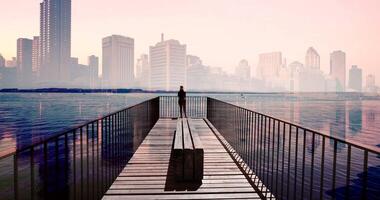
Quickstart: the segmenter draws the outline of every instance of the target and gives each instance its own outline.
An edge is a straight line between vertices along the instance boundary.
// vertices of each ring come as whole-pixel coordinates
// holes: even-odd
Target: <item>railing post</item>
[[[324,170],[325,154],[325,138],[326,137],[322,136],[322,149],[321,164],[321,168],[320,185],[320,200],[324,199],[323,198],[324,184]]]
[[[30,157],[30,171],[31,175],[30,180],[31,178],[30,182],[31,180],[31,199],[34,199],[35,192],[34,181],[34,147],[32,147],[30,151],[31,156]]]
[[[18,157],[17,152],[16,155],[15,153],[13,157],[14,173],[14,195],[16,200],[19,199],[18,192]]]
[[[368,151],[366,150],[364,150],[364,154],[363,167],[363,182],[362,193],[361,198],[363,199],[367,199],[367,195],[368,179]]]

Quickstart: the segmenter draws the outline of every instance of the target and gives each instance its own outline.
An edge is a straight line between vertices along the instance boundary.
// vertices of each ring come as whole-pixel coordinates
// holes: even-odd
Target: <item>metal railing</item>
[[[48,139],[31,145],[4,156],[0,157],[0,189],[1,199],[100,199],[110,186],[129,160],[134,152],[157,121],[159,117],[159,99],[158,97],[105,116],[64,132],[55,135]]]
[[[187,112],[189,117],[198,118],[207,118],[233,147],[266,186],[263,191],[268,190],[278,199],[364,199],[375,199],[379,196],[380,168],[380,152],[375,148],[325,134],[263,114],[245,109],[213,98],[187,96]],[[48,139],[18,150],[0,158],[0,189],[1,199],[100,199],[124,167],[150,130],[159,118],[175,118],[179,116],[178,98],[174,96],[162,96],[105,116],[64,132],[58,134]]]
[[[206,117],[207,97],[205,96],[187,96],[186,99],[186,104],[187,116],[193,118],[204,118]],[[176,96],[160,96],[160,118],[176,118],[180,116],[179,112],[178,97]]]
[[[380,194],[380,151],[374,147],[363,145],[328,135],[285,121],[224,102],[217,99],[207,98],[207,118],[224,137],[267,187],[258,189],[270,191],[277,199],[378,199]]]

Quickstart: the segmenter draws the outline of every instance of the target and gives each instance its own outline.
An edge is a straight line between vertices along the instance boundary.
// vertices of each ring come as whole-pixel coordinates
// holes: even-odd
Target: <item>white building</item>
[[[282,65],[282,56],[281,52],[273,52],[269,53],[264,53],[259,55],[259,60],[257,68],[257,75],[259,79],[270,81],[278,77],[279,76],[279,72]]]
[[[163,36],[162,34],[161,41],[154,46],[150,46],[150,59],[149,61],[151,69],[151,90],[162,90],[169,91],[178,90],[179,86],[185,86],[186,80],[186,45],[182,45],[179,41],[175,40],[164,40]]]
[[[326,90],[325,81],[326,81],[325,76],[322,71],[316,68],[311,68],[303,67],[297,75],[298,83],[298,88],[296,88],[296,91],[303,92],[323,92]]]
[[[341,92],[345,91],[346,79],[346,54],[342,51],[335,51],[330,54],[330,76],[336,80],[336,87],[337,85],[336,91]]]
[[[130,88],[134,80],[134,39],[118,35],[113,35],[108,37],[103,38],[102,43],[102,71],[104,84],[103,87],[116,88]]]

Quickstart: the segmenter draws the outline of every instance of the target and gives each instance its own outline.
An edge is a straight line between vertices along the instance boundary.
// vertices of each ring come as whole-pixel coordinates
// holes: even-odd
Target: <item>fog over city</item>
[[[7,8],[0,12],[0,22],[2,26],[0,41],[0,88],[77,88],[104,89],[111,88],[140,89],[156,91],[175,91],[181,85],[190,91],[283,92],[364,92],[377,93],[379,89],[376,80],[380,75],[380,60],[377,55],[380,50],[380,15],[378,11],[380,2],[376,0],[352,1],[308,1],[294,0],[283,2],[278,1],[220,0],[193,1],[181,0],[136,1],[126,0],[93,1],[85,0],[17,0],[7,3]]]

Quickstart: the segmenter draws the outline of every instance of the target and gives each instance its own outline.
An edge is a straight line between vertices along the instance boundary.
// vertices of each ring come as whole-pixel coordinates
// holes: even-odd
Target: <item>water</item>
[[[0,152],[21,147],[62,130],[99,117],[108,113],[133,105],[157,95],[149,94],[85,94],[35,93],[0,93]],[[380,98],[367,98],[356,95],[348,95],[342,96],[330,94],[312,94],[308,95],[280,94],[247,94],[243,96],[235,94],[209,94],[209,95],[225,101],[282,119],[299,124],[306,127],[345,139],[380,148]]]
[[[352,199],[361,199],[364,184],[363,179],[364,175],[363,171],[364,151],[352,146],[350,150],[344,143],[337,143],[336,166],[335,173],[333,169],[334,161],[334,141],[328,139],[324,142],[321,136],[315,135],[314,140],[311,132],[296,132],[294,127],[291,132],[292,140],[289,141],[289,128],[285,130],[286,139],[282,139],[283,134],[278,134],[274,137],[267,136],[263,139],[254,133],[252,141],[259,141],[257,146],[250,144],[248,152],[244,149],[248,139],[243,136],[232,136],[231,142],[236,142],[235,147],[243,146],[240,154],[270,189],[277,195],[290,199],[300,198],[302,192],[305,199],[318,199],[321,195],[322,199],[329,199],[334,195],[336,199],[346,199],[347,195]],[[374,149],[379,149],[380,143],[379,135],[380,126],[379,113],[380,99],[354,94],[310,94],[306,95],[282,94],[254,94],[252,95],[215,95],[216,98],[253,110],[295,123],[349,141],[365,145]],[[377,154],[369,153],[368,158],[368,185],[366,190],[369,199],[378,199],[380,192],[380,158]],[[229,114],[225,116],[219,116],[223,124],[230,124],[237,123],[237,130],[225,127],[225,134],[241,133],[250,128],[241,125],[246,123],[227,118]],[[260,152],[258,157],[251,161],[255,154],[251,152]],[[320,161],[324,151],[324,164]],[[335,174],[335,185],[332,177]],[[254,167],[258,161],[259,167]],[[281,126],[278,131],[282,133]],[[323,180],[320,180],[323,172]],[[292,145],[290,150],[290,141]]]
[[[87,121],[96,119],[104,115],[130,106],[156,96],[152,94],[84,94],[38,93],[0,93],[0,156],[32,143],[32,142],[37,141],[73,126],[81,124]]]
[[[54,134],[68,128],[99,117],[108,113],[133,105],[157,95],[151,94],[54,94],[45,93],[41,94],[35,93],[0,93],[0,154],[2,155]],[[337,95],[333,94],[248,94],[244,95],[230,94],[204,94],[244,107],[301,125],[315,130],[376,148],[380,148],[380,99],[356,94]],[[345,190],[345,178],[347,148],[343,145],[339,145],[337,166],[338,166],[337,186],[338,190]],[[352,175],[350,182],[352,194],[355,195],[355,187],[360,188],[360,180],[362,153],[358,157],[353,149],[352,166]],[[378,177],[380,173],[379,159],[370,155],[369,172],[369,177]],[[329,197],[331,178],[327,175],[324,196]],[[326,153],[326,158],[331,158],[332,142],[326,142],[326,148],[330,151]],[[371,183],[370,188],[379,193],[379,184]],[[317,166],[314,170],[315,180],[319,179],[320,170]],[[316,144],[315,151],[320,152],[321,147],[320,142]],[[306,159],[309,160],[311,153],[308,146]],[[325,174],[331,174],[331,168],[327,168]],[[331,166],[331,159],[327,159],[326,165]],[[316,154],[316,164],[319,157],[318,152]],[[306,187],[311,184],[306,180]],[[293,162],[290,167],[295,167]],[[302,167],[298,162],[298,168]],[[265,171],[266,175],[270,171]],[[290,176],[294,176],[293,171]]]
[[[328,94],[319,93],[315,94],[259,94],[233,95],[214,95],[214,97],[231,103],[246,108],[294,123],[299,124],[305,127],[350,141],[353,141],[380,149],[380,98],[376,97],[367,97],[356,94]]]

